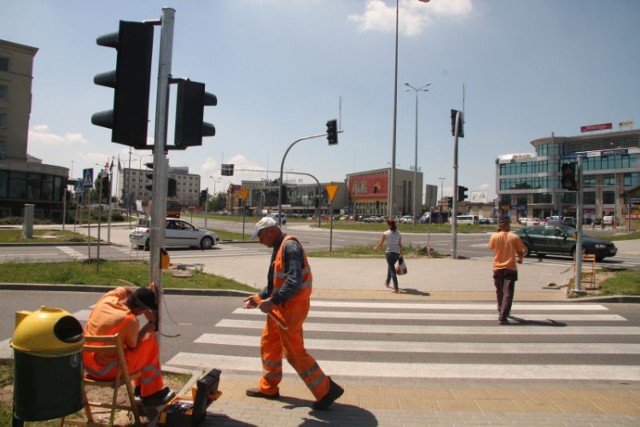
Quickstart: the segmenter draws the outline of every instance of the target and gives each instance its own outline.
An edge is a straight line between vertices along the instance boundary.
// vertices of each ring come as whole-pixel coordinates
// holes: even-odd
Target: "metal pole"
[[[391,172],[389,180],[388,218],[394,218],[395,190],[396,155],[397,114],[397,91],[398,69],[398,35],[399,13],[399,0],[396,0],[396,10],[395,33],[395,51],[394,74],[394,89],[393,112],[392,150],[391,167]]]
[[[417,219],[416,212],[417,183],[417,177],[418,145],[418,90],[415,90],[415,133],[414,156],[414,164],[413,195],[412,211],[413,219],[413,226],[415,229]]]
[[[583,292],[582,287],[582,229],[583,207],[583,190],[582,175],[583,161],[582,156],[578,156],[577,163],[577,178],[578,190],[576,193],[577,200],[576,219],[577,224],[576,227],[576,241],[575,260],[576,264],[575,275],[575,282],[574,286],[575,292],[579,293]]]
[[[205,219],[204,226],[205,230],[207,229],[208,211],[208,206],[207,208],[208,202],[208,196],[209,198],[208,191],[208,187],[206,187],[205,190],[205,201],[204,199],[205,209],[204,208]],[[214,185],[215,187],[215,182]],[[214,192],[215,194],[215,189]]]
[[[282,210],[281,212],[282,200],[282,192],[283,176],[284,164],[286,157],[293,146],[299,142],[310,139],[326,136],[327,134],[325,133],[323,134],[314,135],[301,138],[295,141],[288,147],[283,156],[279,173],[279,178],[278,201],[278,225],[281,226]],[[340,133],[343,131],[339,131],[336,133]]]
[[[150,279],[155,285],[158,306],[162,308],[162,276],[160,266],[160,251],[164,246],[166,223],[165,225],[168,181],[168,160],[166,156],[168,103],[169,103],[169,79],[171,71],[173,39],[175,12],[173,8],[166,7],[162,9],[157,93],[156,106],[154,147],[153,148],[154,161],[151,232],[150,241]]]
[[[453,184],[452,213],[451,217],[452,235],[451,255],[452,259],[457,259],[457,199],[458,177],[458,134],[459,124],[462,119],[460,111],[457,111],[455,120],[454,143],[454,158],[453,167],[454,171]]]

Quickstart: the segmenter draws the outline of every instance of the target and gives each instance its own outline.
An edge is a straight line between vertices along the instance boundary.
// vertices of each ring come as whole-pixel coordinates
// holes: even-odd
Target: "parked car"
[[[478,219],[478,224],[483,225],[487,225],[491,224],[491,222],[489,218],[485,218],[483,217]]]
[[[527,218],[523,225],[528,226],[536,226],[541,225],[541,222],[539,218]]]
[[[210,249],[219,243],[219,238],[213,231],[198,229],[186,221],[174,218],[166,218],[165,239],[165,247],[199,247],[203,249]],[[150,228],[149,227],[150,220],[139,221],[137,225],[132,231],[129,236],[130,243],[139,248],[149,249]]]
[[[398,222],[407,224],[411,224],[415,221],[414,220],[413,216],[409,215],[405,215],[401,217]]]
[[[266,216],[272,218],[277,222],[279,217],[281,216],[281,223],[282,225],[286,225],[287,221],[286,214],[281,214],[277,212],[273,212],[271,213]]]
[[[522,240],[525,245],[525,256],[535,253],[539,255],[545,255],[549,254],[560,255],[575,256],[576,249],[575,228],[563,225],[542,225],[540,226],[525,227],[515,232]],[[612,257],[616,255],[617,249],[613,243],[608,241],[587,236],[583,234],[582,239],[582,244],[584,253],[589,254],[594,254],[597,261],[601,261],[606,257]]]

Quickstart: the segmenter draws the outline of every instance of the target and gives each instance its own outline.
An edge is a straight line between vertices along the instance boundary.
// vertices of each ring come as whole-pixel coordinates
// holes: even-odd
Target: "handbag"
[[[407,267],[403,257],[401,256],[398,261],[398,264],[395,270],[397,275],[403,275],[408,273]]]

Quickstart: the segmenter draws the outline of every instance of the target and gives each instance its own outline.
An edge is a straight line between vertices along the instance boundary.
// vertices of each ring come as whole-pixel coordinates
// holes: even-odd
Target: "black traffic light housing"
[[[576,179],[576,170],[575,163],[564,163],[561,168],[562,174],[561,180],[562,188],[567,190],[574,191],[578,191],[578,187]]]
[[[109,203],[110,201],[110,180],[108,174],[104,173],[100,179],[101,179],[100,185],[101,197],[101,204],[102,202]]]
[[[453,206],[453,197],[448,197],[446,198],[447,200],[447,206],[450,208],[454,207]]]
[[[202,137],[215,136],[215,127],[211,124],[203,121],[204,113],[204,106],[217,106],[217,100],[216,96],[205,91],[205,84],[188,80],[175,80],[178,86],[177,91],[176,116],[174,141],[176,149],[185,149],[191,146],[202,146]]]
[[[234,174],[234,164],[222,164],[221,167],[221,175],[224,176],[233,176]]]
[[[169,177],[168,179],[167,196],[170,197],[176,197],[177,195],[177,180],[174,178]]]
[[[457,188],[457,201],[464,201],[467,197],[466,190],[467,192],[468,188],[464,186],[460,186],[460,184]]]
[[[460,111],[452,109],[451,112],[451,128],[452,136],[457,136],[461,138],[464,137],[464,128],[463,113]],[[459,114],[457,130],[457,135],[456,132],[456,116]]]
[[[92,115],[91,120],[92,124],[112,129],[111,141],[141,149],[147,147],[148,112],[149,108],[150,79],[153,45],[153,25],[147,23],[120,21],[118,32],[100,36],[97,40],[98,45],[117,49],[116,70],[99,74],[94,77],[94,84],[114,88],[113,109],[99,112]]]
[[[327,134],[327,140],[329,145],[337,145],[338,143],[338,139],[337,120],[330,120],[326,122]]]
[[[153,169],[152,171],[154,164],[151,162],[147,162],[149,163],[145,163],[145,165],[150,171],[145,172],[145,178],[151,182],[147,184],[145,184],[145,189],[149,191],[152,191],[153,176]]]

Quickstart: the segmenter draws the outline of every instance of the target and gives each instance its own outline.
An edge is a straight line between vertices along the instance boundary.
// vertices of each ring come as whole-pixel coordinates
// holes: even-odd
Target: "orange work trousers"
[[[146,397],[151,395],[162,389],[164,386],[160,362],[159,361],[159,349],[154,333],[148,333],[135,349],[126,349],[125,355],[129,373],[140,371],[142,376],[134,380],[136,386],[140,386],[141,397]],[[95,353],[87,353],[83,355],[83,361],[85,368],[91,377],[100,380],[110,380],[114,379],[117,371],[117,364],[115,360],[107,365],[100,364],[94,359]]]
[[[279,392],[278,386],[282,379],[282,362],[283,354],[318,401],[328,393],[330,384],[329,380],[312,356],[308,354],[304,346],[302,325],[309,311],[310,299],[308,295],[299,295],[284,303],[277,309],[288,325],[288,329],[282,329],[271,316],[267,316],[266,324],[261,337],[261,352],[263,372],[259,385],[259,390],[266,395],[272,395]]]

